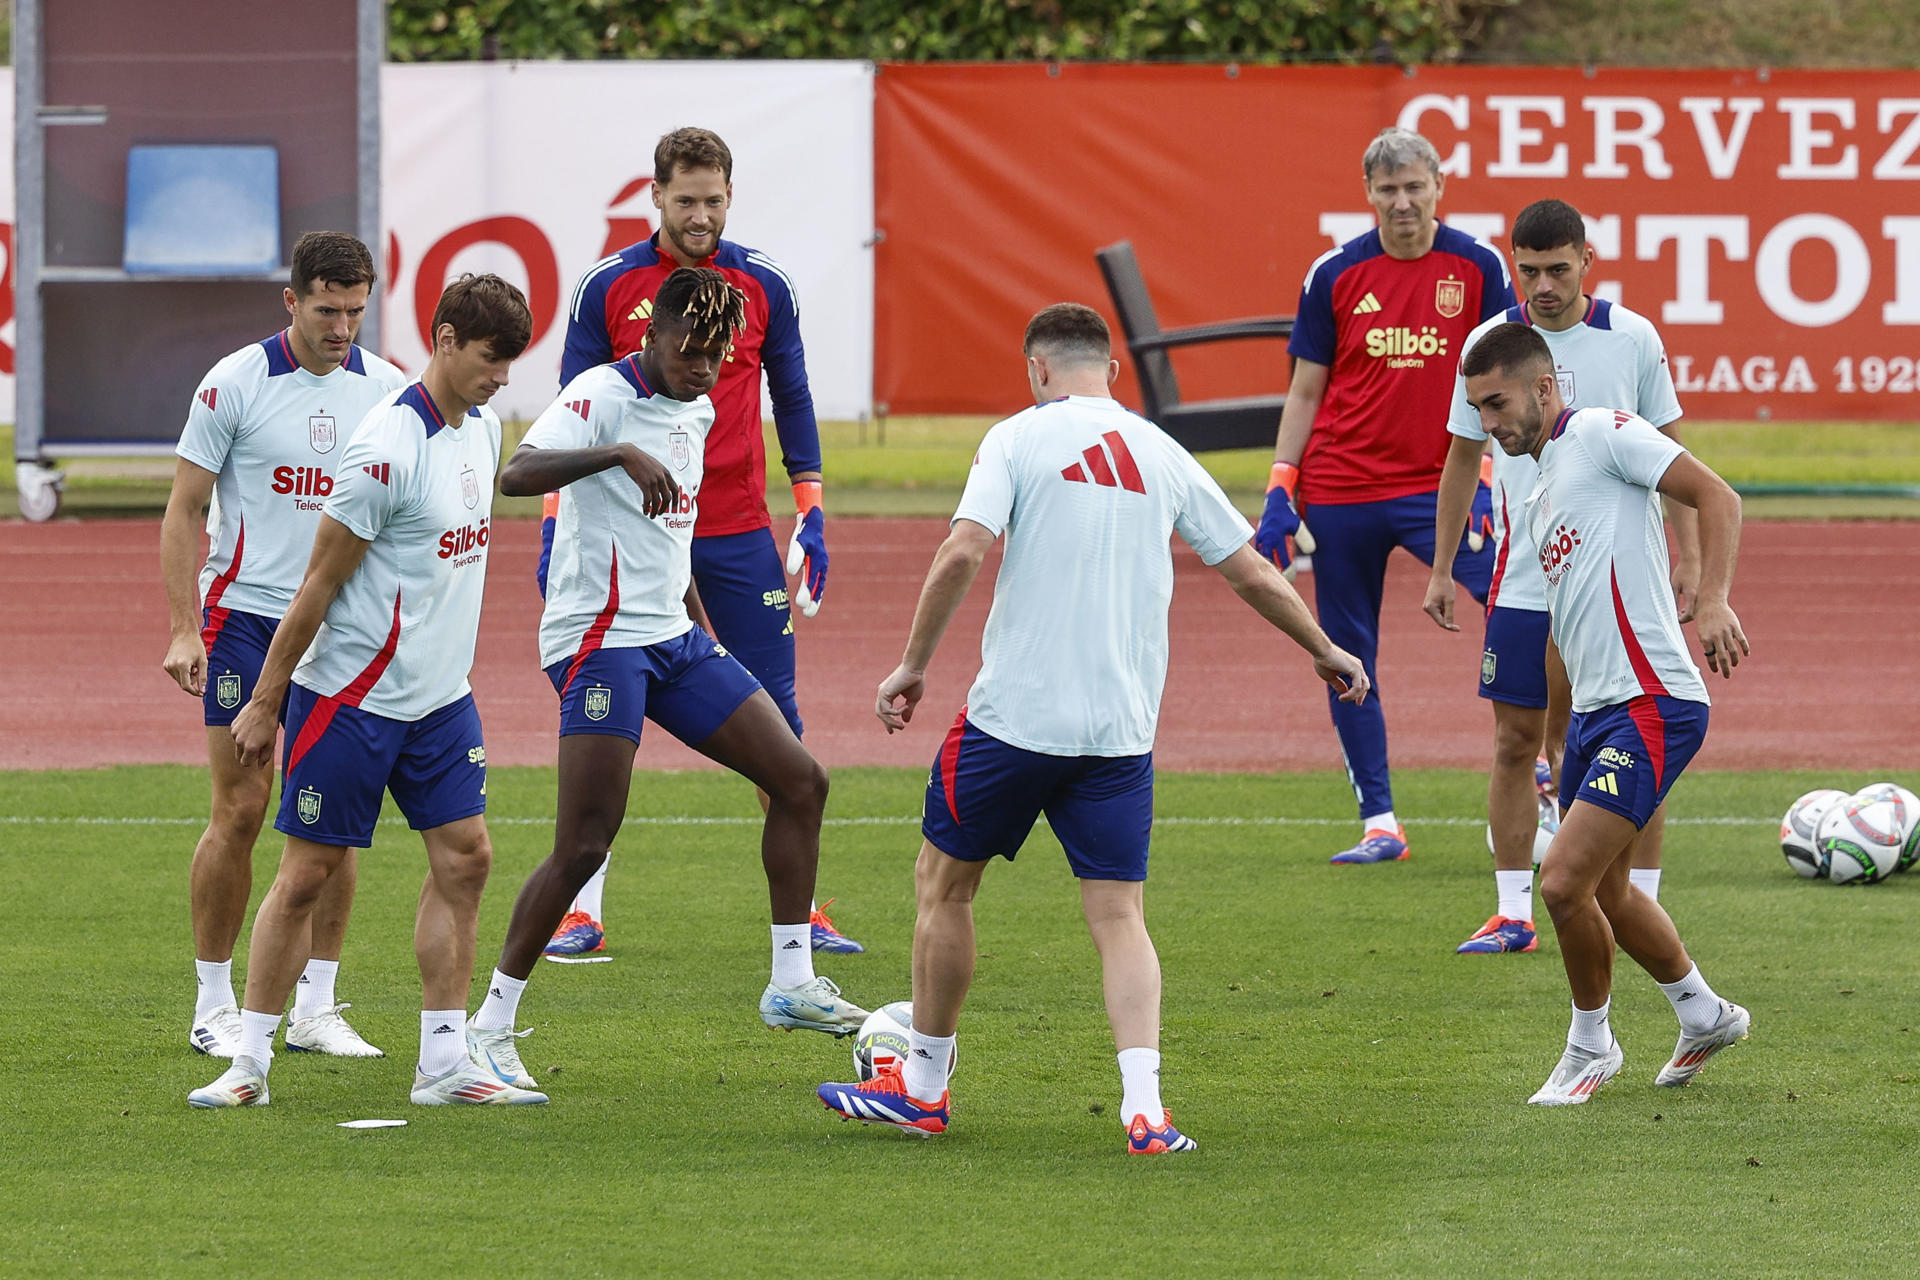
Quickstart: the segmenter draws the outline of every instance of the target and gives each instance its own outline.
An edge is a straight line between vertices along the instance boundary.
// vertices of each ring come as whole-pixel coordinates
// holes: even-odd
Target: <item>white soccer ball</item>
[[[1809,792],[1796,800],[1783,817],[1780,828],[1780,846],[1789,866],[1802,878],[1823,878],[1828,872],[1827,857],[1817,849],[1816,838],[1821,821],[1836,803],[1847,799],[1847,793],[1838,789],[1828,788]]]
[[[1863,796],[1873,792],[1883,799],[1890,798],[1897,803],[1899,811],[1904,818],[1900,851],[1895,868],[1896,872],[1907,870],[1920,860],[1920,797],[1907,788],[1891,782],[1878,782],[1857,793]]]
[[[1533,843],[1532,862],[1536,869],[1541,865],[1560,826],[1560,816],[1557,803],[1552,797],[1543,797],[1540,801],[1540,812]],[[1493,834],[1490,825],[1485,830],[1485,839],[1490,853],[1495,851]]]
[[[911,1002],[897,1000],[871,1012],[855,1036],[853,1054],[856,1077],[862,1081],[870,1080],[888,1065],[903,1061],[908,1049],[912,1020]],[[957,1063],[957,1044],[950,1056],[946,1073],[950,1078]]]
[[[1816,847],[1828,864],[1828,878],[1836,884],[1877,882],[1891,876],[1897,868],[1908,828],[1908,806],[1899,789],[1882,784],[1865,788],[1831,806],[1817,830]]]

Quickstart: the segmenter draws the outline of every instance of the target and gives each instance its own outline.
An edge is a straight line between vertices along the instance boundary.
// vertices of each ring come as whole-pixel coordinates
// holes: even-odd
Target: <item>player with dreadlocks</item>
[[[561,493],[540,636],[541,663],[560,697],[557,818],[553,851],[526,881],[516,900],[498,967],[466,1034],[473,1057],[508,1081],[526,1081],[513,1028],[518,1002],[544,946],[575,895],[601,865],[622,823],[643,720],[649,719],[706,756],[748,778],[768,796],[761,852],[771,900],[772,975],[758,1007],[767,1026],[852,1034],[867,1015],[813,968],[809,916],[828,779],[759,682],[691,618],[691,548],[713,406],[707,395],[744,320],[744,297],[719,271],[684,267],[673,272],[656,297],[646,349],[576,376],[534,424],[501,473],[501,493],[511,496]]]

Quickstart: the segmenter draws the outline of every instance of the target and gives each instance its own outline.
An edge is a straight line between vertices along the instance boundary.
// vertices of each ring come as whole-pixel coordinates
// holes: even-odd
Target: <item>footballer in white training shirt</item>
[[[708,394],[746,321],[744,294],[712,268],[678,268],[654,298],[647,344],[640,353],[577,375],[535,423],[501,474],[501,490],[510,496],[560,492],[541,633],[541,661],[559,699],[559,792],[553,853],[527,879],[515,903],[499,962],[468,1031],[470,1052],[504,1083],[535,1087],[518,1054],[514,1018],[533,968],[578,891],[601,867],[624,818],[635,752],[646,720],[752,781],[768,798],[760,851],[771,898],[771,973],[758,1008],[767,1026],[851,1036],[868,1014],[813,969],[810,914],[828,778],[762,685],[690,616],[691,551],[706,440],[715,416]]]
[[[1457,631],[1450,563],[1460,521],[1473,497],[1475,471],[1486,458],[1491,466],[1493,532],[1498,550],[1487,605],[1483,651],[1477,664],[1479,694],[1494,706],[1495,747],[1488,785],[1488,823],[1495,860],[1496,913],[1456,950],[1462,953],[1532,952],[1537,944],[1531,908],[1535,840],[1557,827],[1558,811],[1550,781],[1560,762],[1567,712],[1564,673],[1548,659],[1548,622],[1544,586],[1510,536],[1539,473],[1531,456],[1485,451],[1487,436],[1457,374],[1447,429],[1454,438],[1442,476],[1436,527],[1442,541],[1423,607],[1442,628]],[[1521,304],[1476,328],[1460,349],[1463,356],[1480,336],[1500,322],[1532,324],[1552,349],[1563,398],[1572,406],[1601,405],[1635,412],[1678,441],[1680,410],[1661,339],[1651,322],[1625,307],[1584,293],[1581,286],[1595,259],[1580,213],[1562,200],[1540,200],[1520,211],[1511,234]],[[1657,898],[1664,812],[1657,811],[1635,849],[1632,878],[1642,890]],[[1675,505],[1673,519],[1680,562],[1673,577],[1677,585],[1698,582],[1698,547],[1691,510]],[[1535,767],[1540,758],[1548,762],[1544,777]]]
[[[188,1041],[197,1052],[230,1059],[239,1041],[240,1015],[231,980],[231,959],[252,886],[252,853],[271,793],[271,766],[244,767],[236,757],[227,728],[253,689],[266,651],[306,567],[325,498],[331,493],[345,439],[374,403],[407,381],[398,369],[354,344],[375,277],[371,254],[357,238],[339,232],[310,232],[296,242],[284,302],[292,322],[284,330],[221,359],[198,385],[177,448],[176,475],[162,526],[161,555],[172,633],[163,666],[181,688],[202,701],[212,793],[209,822],[196,845],[190,875],[190,906],[196,955],[196,1001]],[[334,996],[340,955],[358,868],[350,853],[321,892],[308,964],[300,978],[286,1040],[292,1049],[353,1057],[381,1057],[346,1021]],[[207,508],[211,544],[195,584],[201,509]]]
[[[973,969],[972,900],[991,857],[1014,858],[1042,813],[1067,854],[1103,966],[1123,1092],[1120,1118],[1133,1154],[1190,1151],[1197,1144],[1174,1126],[1159,1093],[1159,967],[1142,915],[1152,815],[1154,737],[1167,664],[1167,617],[1173,586],[1170,538],[1179,535],[1261,615],[1314,656],[1316,672],[1351,702],[1363,700],[1369,688],[1362,663],[1330,642],[1279,570],[1251,547],[1252,529],[1199,464],[1158,427],[1119,405],[1108,392],[1117,371],[1106,323],[1092,308],[1065,302],[1046,308],[1031,319],[1022,344],[1035,406],[994,426],[982,441],[951,527],[923,588],[901,665],[880,684],[874,709],[890,733],[906,726],[924,696],[927,665],[994,541],[1008,539],[982,644],[982,667],[930,770],[918,863],[912,1025],[906,1058],[865,1082],[821,1084],[816,1096],[840,1115],[928,1134],[944,1132],[950,1116],[947,1084],[959,1016]]]
[[[420,894],[414,939],[423,985],[420,1051],[410,1098],[419,1105],[541,1103],[545,1096],[507,1085],[468,1059],[463,1030],[479,903],[492,856],[485,822],[486,752],[468,681],[483,597],[493,476],[500,449],[500,422],[486,406],[531,333],[531,316],[520,290],[495,276],[463,276],[444,290],[431,321],[432,355],[419,380],[386,399],[369,414],[346,447],[302,583],[271,645],[253,696],[229,729],[243,763],[270,756],[276,712],[284,695],[287,740],[277,829],[288,835],[278,874],[255,919],[242,1015],[242,1040],[230,1071],[188,1098],[197,1108],[266,1104],[272,1036],[294,978],[292,955],[310,929],[314,887],[331,872],[348,846],[370,846],[385,791],[424,840],[430,872]]]
[[[1654,1083],[1683,1086],[1719,1051],[1747,1036],[1748,1011],[1717,996],[1693,964],[1664,908],[1632,884],[1627,873],[1634,840],[1703,742],[1708,720],[1707,692],[1680,630],[1657,494],[1697,511],[1702,556],[1695,616],[1707,664],[1728,677],[1749,646],[1728,600],[1739,539],[1740,500],[1718,476],[1638,416],[1606,407],[1567,408],[1546,340],[1525,324],[1505,323],[1487,332],[1461,364],[1469,399],[1504,452],[1534,456],[1541,472],[1521,524],[1546,588],[1554,635],[1571,679],[1573,711],[1561,777],[1568,810],[1541,871],[1541,893],[1554,920],[1572,995],[1572,1017],[1564,1055],[1529,1102],[1555,1106],[1581,1104],[1620,1069],[1624,1058],[1609,1023],[1615,941],[1662,986],[1680,1022],[1679,1044]]]

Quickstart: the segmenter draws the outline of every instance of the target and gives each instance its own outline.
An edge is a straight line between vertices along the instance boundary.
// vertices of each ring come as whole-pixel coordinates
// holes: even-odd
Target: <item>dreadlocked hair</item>
[[[685,318],[690,328],[679,346],[683,353],[693,341],[706,348],[727,344],[746,327],[745,294],[719,271],[712,268],[683,268],[675,269],[654,299],[652,322]]]

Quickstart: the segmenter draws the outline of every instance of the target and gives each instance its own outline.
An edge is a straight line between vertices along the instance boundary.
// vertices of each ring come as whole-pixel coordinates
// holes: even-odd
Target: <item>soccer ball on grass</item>
[[[1828,878],[1836,884],[1878,882],[1896,873],[1911,831],[1916,803],[1912,793],[1891,784],[1875,784],[1859,791],[1830,807],[1817,829],[1816,849],[1827,862]]]
[[[1838,789],[1826,788],[1809,792],[1795,801],[1783,817],[1780,827],[1780,847],[1789,865],[1802,878],[1824,878],[1828,871],[1827,856],[1817,848],[1817,835],[1821,822],[1834,805],[1848,798],[1847,793]]]

